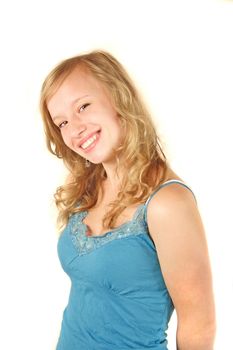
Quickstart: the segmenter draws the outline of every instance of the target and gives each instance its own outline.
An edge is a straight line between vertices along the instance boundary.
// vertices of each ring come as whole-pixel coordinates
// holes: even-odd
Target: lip
[[[80,146],[88,140],[88,139],[92,137],[96,134],[99,135],[97,134],[101,131],[100,130],[96,130],[98,131],[95,131],[89,134],[85,137],[80,140],[77,145],[78,147],[82,147]]]
[[[101,130],[97,130],[99,131],[96,131],[83,138],[78,144],[78,147],[81,148],[82,152],[88,153],[92,148],[94,148],[99,139]],[[94,136],[95,135],[97,136],[95,141],[89,146],[85,149],[84,149],[80,146],[87,141],[89,139]]]

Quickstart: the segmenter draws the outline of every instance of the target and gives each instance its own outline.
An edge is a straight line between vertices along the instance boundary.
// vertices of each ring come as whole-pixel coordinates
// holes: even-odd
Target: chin
[[[94,157],[95,156],[88,158],[87,158],[90,162],[97,165],[98,164],[110,164],[116,162],[116,161],[112,154],[111,155],[105,156],[104,155],[100,156],[101,155]]]

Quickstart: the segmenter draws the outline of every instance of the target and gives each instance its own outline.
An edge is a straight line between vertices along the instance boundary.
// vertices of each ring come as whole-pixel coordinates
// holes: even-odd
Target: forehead
[[[62,83],[60,87],[65,89],[74,87],[77,89],[88,89],[93,90],[98,89],[100,88],[102,84],[94,76],[90,71],[81,67],[76,67],[65,79]]]
[[[106,90],[101,82],[96,79],[91,72],[87,71],[80,67],[76,67],[62,82],[58,87],[53,95],[52,95],[47,104],[49,110],[56,110],[56,107],[62,103],[64,105],[69,105],[72,101],[81,97],[85,95],[95,96],[99,96],[105,94],[106,94]]]

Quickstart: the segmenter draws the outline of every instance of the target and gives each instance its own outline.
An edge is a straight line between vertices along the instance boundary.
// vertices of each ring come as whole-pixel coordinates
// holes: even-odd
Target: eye
[[[87,103],[83,105],[82,105],[79,110],[79,112],[84,111],[82,110],[86,109],[86,107],[87,107],[91,104]]]
[[[59,129],[63,128],[67,123],[67,121],[63,121],[62,123],[58,124]]]

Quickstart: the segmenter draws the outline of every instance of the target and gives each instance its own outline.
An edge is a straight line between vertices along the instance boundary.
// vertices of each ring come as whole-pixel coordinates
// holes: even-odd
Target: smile
[[[91,137],[81,145],[80,146],[81,148],[85,150],[86,149],[95,142],[97,138],[97,134],[96,134]]]

